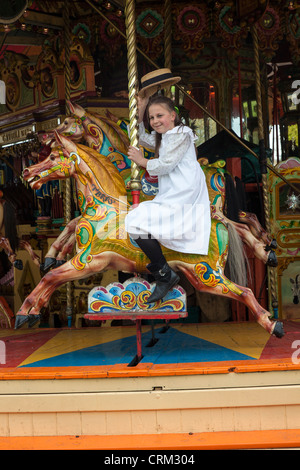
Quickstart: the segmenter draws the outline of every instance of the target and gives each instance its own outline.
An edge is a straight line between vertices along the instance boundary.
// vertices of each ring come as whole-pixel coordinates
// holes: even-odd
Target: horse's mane
[[[130,143],[128,137],[116,123],[110,119],[106,117],[96,114],[86,113],[92,122],[99,126],[106,135],[114,148],[123,153],[127,153],[127,150]]]
[[[86,146],[81,144],[77,144],[78,151],[79,155],[91,169],[94,175],[99,182],[104,192],[112,197],[119,198],[119,196],[127,196],[127,193],[124,181],[115,166],[110,162],[108,158],[100,154],[96,151]]]

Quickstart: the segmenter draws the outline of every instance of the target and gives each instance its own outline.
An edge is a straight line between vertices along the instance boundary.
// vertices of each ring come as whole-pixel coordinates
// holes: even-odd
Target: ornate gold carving
[[[300,246],[300,235],[299,228],[291,228],[287,229],[283,229],[279,231],[276,238],[277,240],[278,245],[279,245],[283,248],[292,248],[294,247],[299,248]]]

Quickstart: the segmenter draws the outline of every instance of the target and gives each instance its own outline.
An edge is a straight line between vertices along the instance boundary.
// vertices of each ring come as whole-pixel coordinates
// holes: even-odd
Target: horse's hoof
[[[67,262],[65,261],[67,260],[56,260],[55,268],[59,267]]]
[[[277,320],[272,334],[276,336],[278,338],[282,338],[285,334],[283,327],[283,323],[278,321]]]
[[[21,270],[23,270],[23,263],[21,259],[18,259],[14,261],[13,265],[16,269]]]
[[[268,259],[266,264],[271,267],[277,267],[278,265],[278,261],[276,255],[274,251],[270,251],[269,256],[268,254]]]
[[[47,259],[46,257],[43,265],[43,270],[44,272],[47,271],[56,264],[56,258],[48,257]]]
[[[40,320],[40,315],[36,315],[30,314],[28,316],[28,327],[31,328]]]
[[[276,239],[273,239],[269,245],[266,245],[265,250],[266,251],[276,250],[277,248],[277,243]]]
[[[16,315],[15,324],[14,329],[18,329],[20,328],[29,320],[28,315]]]

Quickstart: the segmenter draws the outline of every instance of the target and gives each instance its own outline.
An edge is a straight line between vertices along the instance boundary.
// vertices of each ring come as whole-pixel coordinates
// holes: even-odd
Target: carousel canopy
[[[227,122],[231,112],[229,99],[222,90],[238,79],[237,58],[240,58],[242,83],[246,85],[253,79],[253,44],[249,26],[255,22],[257,26],[260,54],[260,63],[266,65],[269,92],[273,86],[273,77],[276,70],[276,80],[280,81],[286,70],[286,64],[296,64],[300,62],[300,6],[297,1],[267,0],[251,1],[202,0],[190,3],[182,0],[163,1],[135,0],[136,25],[136,44],[146,55],[138,54],[138,71],[140,77],[153,70],[153,66],[146,60],[145,56],[150,58],[160,68],[164,67],[165,53],[166,5],[171,4],[172,38],[172,72],[182,77],[181,85],[203,98],[203,107],[212,106],[211,113],[223,122]],[[56,89],[62,88],[61,82],[57,85],[54,79],[63,73],[65,33],[65,14],[67,2],[70,7],[70,34],[84,44],[90,55],[81,52],[82,63],[91,60],[91,73],[88,77],[91,83],[91,74],[95,84],[95,95],[107,98],[128,90],[127,59],[127,42],[120,32],[125,33],[125,0],[78,0],[69,2],[58,0],[0,0],[0,80],[4,80],[10,95],[7,100],[10,111],[19,112],[29,106],[30,95],[41,85],[43,107],[54,97],[61,103],[61,96],[55,95]],[[206,95],[197,83],[206,80],[210,104],[206,103]],[[84,89],[85,84],[76,80],[76,93]],[[216,110],[217,100],[224,103],[219,115]],[[72,54],[76,57],[78,44],[73,42]],[[202,117],[197,111],[196,118]]]
[[[248,2],[241,0],[232,1],[220,0],[204,0],[196,2],[197,6],[186,1],[177,0],[171,2],[174,17],[173,26],[175,39],[178,34],[182,35],[181,40],[185,43],[189,38],[191,47],[186,50],[187,54],[193,54],[194,40],[198,42],[201,50],[202,39],[214,33],[221,39],[222,46],[237,49],[241,46],[241,39],[247,40],[246,30],[254,21],[259,21],[260,32],[266,35],[260,45],[268,55],[276,53],[279,44],[286,36],[292,48],[292,53],[298,55],[300,46],[295,46],[299,37],[299,12],[300,8],[297,1],[277,0],[263,0]],[[50,38],[64,29],[63,15],[67,1],[53,0],[0,0],[0,53],[11,49],[16,46],[36,44],[35,39],[39,40],[42,33],[45,40]],[[100,24],[99,17],[96,13],[96,8],[102,12],[120,28],[125,31],[124,20],[125,0],[77,0],[70,1],[71,13],[71,21],[79,24],[76,31],[88,42],[89,34],[95,34],[95,20],[99,24],[100,28],[97,34],[109,47],[109,38],[113,42],[118,39],[117,35],[110,29]],[[158,47],[157,41],[164,28],[164,2],[147,0],[136,0],[136,27],[138,36],[147,39],[156,39],[154,47]],[[14,31],[17,30],[19,43],[17,45]]]

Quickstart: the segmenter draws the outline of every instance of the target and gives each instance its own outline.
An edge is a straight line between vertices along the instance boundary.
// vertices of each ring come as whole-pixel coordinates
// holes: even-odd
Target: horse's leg
[[[17,269],[22,270],[23,268],[23,264],[22,260],[18,259],[16,259],[16,254],[12,249],[10,242],[7,238],[3,237],[0,237],[0,248],[3,248],[11,264]]]
[[[67,255],[72,253],[74,246],[76,242],[76,234],[74,233],[72,234],[71,234],[69,238],[64,245],[62,249],[58,254],[56,257],[56,266],[60,266],[61,264],[65,262]]]
[[[245,304],[251,311],[256,320],[268,333],[273,334],[278,337],[282,337],[284,334],[282,323],[277,321],[270,321],[270,313],[261,306],[257,301],[251,289],[239,286],[228,279],[222,273],[213,271],[206,263],[200,263],[194,266],[196,267],[194,271],[185,267],[180,267],[188,279],[195,288],[200,291],[223,296],[237,300]]]
[[[242,240],[253,252],[256,258],[260,259],[263,263],[272,266],[277,266],[278,262],[275,254],[272,250],[268,252],[265,249],[265,245],[256,238],[251,231],[248,226],[228,220],[228,222],[232,224],[238,233]]]
[[[239,220],[247,225],[250,229],[255,238],[259,239],[257,240],[262,240],[266,245],[270,245],[272,242],[272,240],[270,236],[267,232],[261,225],[257,218],[256,214],[242,211],[240,211],[239,214]]]
[[[278,264],[275,252],[271,250],[267,250],[263,243],[255,237],[246,223],[241,223],[235,222],[227,218],[218,207],[212,205],[212,210],[213,218],[221,221],[226,224],[233,226],[243,242],[252,250],[255,256],[266,264],[274,267]],[[244,211],[243,214],[247,214]]]
[[[40,265],[40,260],[39,256],[35,253],[31,246],[29,242],[25,240],[21,240],[19,244],[19,247],[27,251],[31,258],[34,264],[39,267]]]
[[[49,249],[45,256],[45,261],[43,267],[43,272],[54,266],[59,253],[63,250],[65,245],[68,241],[70,237],[74,236],[76,226],[78,221],[80,217],[74,219],[69,222],[61,233],[53,243]],[[62,258],[60,255],[59,259],[61,260]]]
[[[16,255],[12,249],[9,241],[8,238],[2,237],[0,237],[0,247],[3,248],[10,262],[13,264],[16,258]]]
[[[39,315],[41,308],[47,305],[54,291],[62,285],[68,282],[88,277],[105,269],[110,263],[112,256],[111,252],[107,252],[94,257],[92,261],[82,270],[76,269],[70,260],[61,266],[48,272],[41,280],[39,283],[27,297],[20,308],[16,316],[15,328],[18,329],[25,323],[26,323],[31,315]]]

